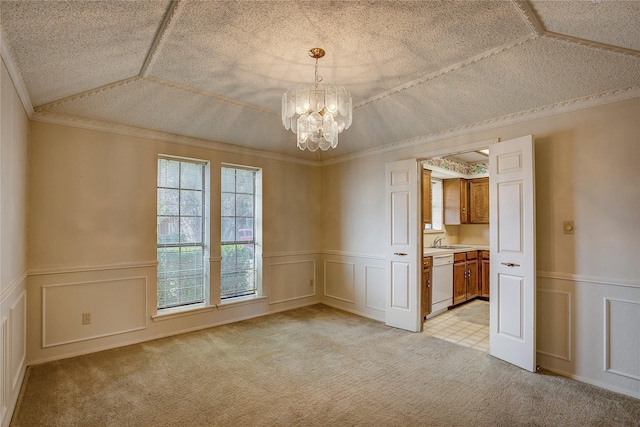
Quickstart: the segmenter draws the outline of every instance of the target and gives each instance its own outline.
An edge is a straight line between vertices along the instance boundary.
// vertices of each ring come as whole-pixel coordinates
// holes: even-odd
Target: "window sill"
[[[422,231],[424,232],[422,233],[427,234],[444,234],[445,232],[445,230],[444,229],[440,230],[432,229],[427,229]]]
[[[155,322],[163,321],[181,317],[204,313],[209,312],[215,310],[216,306],[208,305],[201,304],[187,307],[183,307],[168,309],[164,309],[160,310],[158,314],[154,316],[152,316],[152,320]]]
[[[226,309],[244,305],[258,303],[263,302],[267,300],[267,296],[262,296],[252,295],[252,296],[233,298],[220,303],[217,306],[218,309]]]

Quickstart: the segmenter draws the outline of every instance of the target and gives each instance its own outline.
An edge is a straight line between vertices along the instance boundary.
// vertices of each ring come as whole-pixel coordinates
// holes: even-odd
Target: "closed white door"
[[[532,372],[536,370],[535,301],[536,289],[534,151],[533,137],[529,135],[495,144],[490,146],[490,262],[490,354]]]
[[[386,188],[386,255],[387,275],[385,295],[386,304],[385,315],[385,323],[389,326],[395,327],[419,333],[422,329],[422,322],[420,308],[420,271],[421,265],[419,221],[418,162],[413,159],[386,164],[385,172]]]

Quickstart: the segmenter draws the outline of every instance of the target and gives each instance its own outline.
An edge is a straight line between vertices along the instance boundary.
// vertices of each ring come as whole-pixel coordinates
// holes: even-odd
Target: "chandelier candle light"
[[[310,56],[315,59],[315,80],[313,85],[300,84],[284,93],[282,99],[282,119],[285,129],[289,129],[297,135],[297,146],[302,150],[308,149],[313,152],[319,148],[324,151],[337,146],[338,142],[338,134],[344,130],[349,128],[352,122],[352,103],[350,93],[343,87],[337,87],[332,84],[321,85],[322,77],[318,73],[318,59],[325,55],[325,51],[320,48],[312,48],[309,52]]]

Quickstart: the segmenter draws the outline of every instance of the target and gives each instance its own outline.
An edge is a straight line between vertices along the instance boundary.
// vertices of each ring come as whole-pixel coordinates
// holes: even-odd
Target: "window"
[[[256,261],[256,222],[260,207],[257,201],[259,186],[256,181],[259,174],[257,170],[238,167],[222,166],[221,186],[221,283],[220,296],[222,300],[232,298],[257,294]]]
[[[208,251],[205,238],[207,205],[205,179],[207,164],[203,162],[162,157],[158,161],[157,214],[157,257],[158,261],[157,282],[157,308],[162,309],[204,303],[208,296],[208,287],[205,282],[207,275],[205,257]]]
[[[432,213],[432,223],[424,226],[426,230],[443,230],[443,187],[441,179],[432,179],[431,182]]]

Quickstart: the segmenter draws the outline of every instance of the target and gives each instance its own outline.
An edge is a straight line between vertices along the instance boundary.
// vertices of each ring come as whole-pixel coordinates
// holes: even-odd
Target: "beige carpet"
[[[385,426],[623,426],[640,425],[640,401],[558,376],[528,373],[481,352],[434,338],[386,327],[381,323],[356,316],[322,305],[309,307],[150,342],[30,367],[11,426]]]

